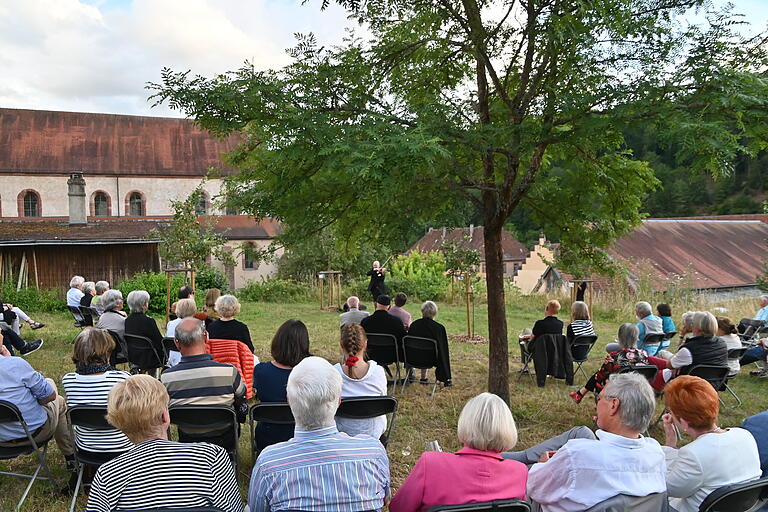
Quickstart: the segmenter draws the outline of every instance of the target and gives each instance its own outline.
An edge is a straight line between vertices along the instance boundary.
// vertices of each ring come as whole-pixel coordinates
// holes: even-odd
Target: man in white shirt
[[[666,466],[664,453],[655,439],[643,437],[640,433],[646,429],[654,412],[655,402],[653,390],[644,377],[636,373],[612,374],[601,394],[597,406],[597,439],[569,439],[561,448],[549,441],[524,452],[504,453],[505,458],[516,458],[517,453],[527,454],[538,449],[540,453],[539,462],[530,467],[527,486],[528,497],[542,505],[543,512],[573,512],[582,511],[617,495],[640,497],[655,495],[661,504],[666,500]]]
[[[66,294],[67,306],[79,307],[81,298],[85,295],[81,289],[85,281],[83,277],[75,275],[70,282],[70,288]]]

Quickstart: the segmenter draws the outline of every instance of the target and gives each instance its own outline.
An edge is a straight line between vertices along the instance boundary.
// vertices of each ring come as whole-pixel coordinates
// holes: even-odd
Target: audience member
[[[125,320],[124,324],[125,328],[125,334],[142,336],[148,338],[159,353],[164,353],[163,342],[163,337],[154,318],[147,314],[150,298],[149,293],[143,290],[134,290],[129,293],[127,297],[128,306],[131,312]]]
[[[445,327],[441,324],[434,320],[438,313],[438,306],[432,301],[427,301],[422,304],[421,308],[422,318],[414,321],[410,326],[408,335],[429,338],[437,341],[437,348],[438,364],[435,370],[435,377],[437,381],[443,382],[446,387],[452,386],[452,378],[448,340]],[[422,370],[421,375],[422,384],[427,382],[426,374],[427,370]]]
[[[389,314],[391,300],[388,295],[379,295],[376,299],[374,312],[367,317],[362,319],[360,323],[367,333],[380,333],[394,335],[399,346],[402,346],[402,338],[406,333],[401,320]]]
[[[342,326],[353,323],[360,323],[365,318],[369,316],[368,312],[359,310],[359,298],[355,296],[350,296],[346,303],[349,309],[340,315],[340,326]]]
[[[717,325],[717,330],[716,335],[726,343],[727,350],[738,349],[742,349],[742,343],[737,333],[736,327],[729,318],[723,317],[716,317]],[[729,377],[733,377],[739,373],[740,369],[739,358],[734,358],[728,357],[728,365],[730,369]]]
[[[220,318],[219,312],[216,312],[215,307],[216,300],[221,296],[221,290],[217,288],[213,288],[208,290],[205,297],[205,304],[203,308],[203,312],[207,315],[206,327],[212,322]]]
[[[580,512],[619,494],[636,497],[658,494],[661,500],[666,489],[664,453],[656,440],[641,435],[647,428],[655,408],[655,398],[653,390],[644,377],[636,373],[612,374],[607,384],[599,396],[597,407],[597,440],[586,427],[579,427],[522,452],[506,452],[501,455],[528,464],[536,462],[529,470],[527,488],[528,497],[542,505],[544,512]]]
[[[121,290],[111,289],[103,294],[99,304],[103,309],[96,326],[100,329],[114,331],[123,337],[125,333],[125,328],[126,316],[123,310],[124,304]]]
[[[680,328],[678,332],[678,339],[677,348],[678,350],[687,339],[693,336],[692,332],[693,326],[693,317],[695,312],[691,311],[687,311],[681,315],[681,319]],[[675,354],[665,349],[660,349],[655,356],[667,360],[672,358]]]
[[[251,352],[254,352],[254,347],[251,341],[250,333],[247,325],[233,318],[240,313],[241,305],[235,296],[231,295],[222,295],[216,300],[215,309],[221,317],[213,322],[208,326],[209,339],[224,339],[237,340],[243,343],[249,348]]]
[[[572,344],[575,338],[582,336],[595,336],[594,328],[590,316],[589,308],[585,302],[581,301],[574,301],[571,307],[571,323],[567,326],[566,333],[566,337],[569,344]],[[586,358],[590,346],[585,346],[572,347],[571,351],[574,359],[578,360],[582,360]]]
[[[354,323],[342,326],[340,340],[343,362],[334,366],[342,378],[342,398],[362,396],[387,396],[387,379],[383,368],[377,365],[376,361],[365,361],[365,356],[367,345],[367,339],[364,329],[359,324]],[[362,419],[336,418],[337,429],[352,436],[359,434],[366,434],[376,439],[380,438],[386,428],[386,414],[375,418]]]
[[[390,308],[388,312],[391,315],[395,316],[401,320],[406,331],[408,330],[411,323],[412,319],[411,315],[403,308],[407,301],[407,295],[402,292],[398,292],[394,297],[394,301],[395,305]]]
[[[759,300],[760,309],[756,313],[754,319],[757,320],[768,322],[768,295],[760,295]]]
[[[242,512],[244,508],[232,464],[224,448],[208,443],[178,443],[169,441],[167,436],[170,423],[168,408],[169,396],[163,384],[148,375],[135,375],[115,385],[109,395],[107,420],[122,431],[135,445],[131,450],[100,466],[93,481],[88,498],[87,512],[112,512],[118,509],[188,508],[210,506],[218,507],[227,512]]]
[[[66,301],[68,306],[75,307],[80,307],[80,301],[84,294],[81,290],[85,280],[82,276],[77,276],[77,275],[71,278],[70,284],[70,288],[66,295]]]
[[[671,506],[678,512],[696,512],[704,499],[716,489],[722,486],[748,481],[761,476],[760,460],[756,441],[749,432],[740,428],[721,429],[717,424],[719,409],[718,393],[708,382],[698,377],[683,375],[676,378],[665,386],[664,400],[670,412],[662,416],[666,442],[662,448],[666,457],[666,484]],[[679,449],[676,428],[693,438],[691,442]]]
[[[90,305],[98,310],[99,314],[103,313],[104,309],[100,304],[101,299],[103,298],[103,294],[110,290],[110,284],[106,281],[102,280],[95,283],[95,292],[96,294],[93,298]]]
[[[610,375],[628,367],[632,367],[638,364],[648,364],[648,357],[644,350],[636,348],[636,344],[638,337],[638,329],[635,324],[625,323],[619,327],[618,334],[618,342],[619,348],[617,351],[609,353],[604,362],[598,371],[590,377],[586,384],[580,390],[569,393],[571,397],[578,405],[588,391],[599,394],[604,387]]]
[[[0,397],[18,408],[27,425],[35,443],[39,445],[50,439],[54,438],[70,469],[74,469],[74,448],[68,430],[66,415],[66,403],[64,397],[57,394],[55,383],[50,379],[46,379],[25,360],[11,355],[4,345],[0,345]],[[0,447],[30,446],[30,442],[21,423],[0,423]]]
[[[13,331],[9,329],[2,328],[0,331],[3,340],[2,344],[12,357],[14,354],[14,349],[18,350],[20,355],[26,356],[41,348],[44,343],[42,339],[38,339],[32,342],[28,342],[23,339]]]
[[[62,382],[66,396],[66,405],[70,408],[77,405],[107,406],[108,396],[114,386],[130,377],[129,373],[118,370],[109,364],[110,357],[115,348],[115,342],[105,330],[89,327],[79,333],[74,341],[72,360],[75,365],[75,371],[64,375]],[[76,444],[80,450],[90,452],[91,457],[98,457],[100,453],[112,454],[129,450],[133,445],[123,433],[116,429],[103,430],[74,426]]]
[[[556,317],[561,308],[559,301],[555,300],[549,300],[545,307],[545,317],[535,322],[533,329],[531,333],[520,336],[520,345],[524,355],[531,352],[534,346],[534,341],[537,336],[541,336],[547,334],[562,335],[563,329],[563,322]]]
[[[751,416],[745,419],[742,428],[747,430],[751,433],[755,440],[757,445],[760,461],[760,465],[763,478],[768,476],[768,411]]]
[[[458,425],[458,437],[463,446],[457,453],[424,452],[390,503],[389,508],[390,512],[423,512],[433,506],[460,504],[507,499],[526,499],[527,466],[517,461],[504,459],[499,452],[511,450],[517,442],[517,432],[514,420],[508,407],[498,396],[488,393],[482,393],[467,402],[459,416]]]
[[[81,290],[84,294],[80,300],[79,306],[90,307],[96,292],[95,289],[95,283],[91,281],[87,281],[82,284]]]
[[[648,302],[642,301],[635,304],[635,309],[636,315],[639,321],[636,324],[639,330],[637,348],[645,350],[649,355],[655,355],[661,345],[645,346],[645,340],[648,335],[663,335],[662,319],[652,313],[651,305]]]
[[[389,463],[385,449],[378,441],[367,436],[350,437],[337,431],[334,417],[341,395],[341,377],[326,360],[318,357],[307,357],[295,367],[288,378],[287,389],[288,401],[296,423],[294,439],[268,447],[261,452],[255,463],[249,486],[248,502],[251,512],[309,510],[317,512],[333,512],[341,510],[381,510],[388,495],[390,484]],[[316,463],[320,457],[323,464]],[[355,475],[347,478],[341,475]]]
[[[306,326],[300,320],[288,320],[279,327],[271,342],[271,354],[274,361],[258,363],[254,368],[253,389],[259,401],[264,402],[287,402],[286,388],[289,376],[292,370],[300,361],[309,356],[309,336]],[[289,425],[274,424],[262,421],[257,423],[255,430],[257,449],[261,450],[267,446],[293,438],[293,427]]]
[[[667,361],[667,367],[664,371],[664,380],[669,381],[676,373],[672,371],[677,369],[677,373],[686,373],[688,369],[696,365],[707,365],[724,366],[728,365],[726,342],[715,336],[717,328],[717,321],[711,313],[704,311],[698,311],[693,314],[693,336],[686,341],[672,358]]]
[[[44,327],[45,323],[37,322],[35,321],[20,308],[9,303],[4,303],[2,306],[2,316],[1,320],[7,324],[9,328],[19,335],[21,334],[21,322],[25,322],[34,330]]]
[[[161,375],[161,382],[166,386],[170,399],[170,405],[196,405],[232,407],[237,413],[240,422],[244,422],[247,416],[246,387],[237,369],[232,365],[214,361],[212,355],[207,353],[205,343],[207,334],[203,322],[188,315],[177,324],[174,333],[174,342],[181,355],[180,361],[174,366],[165,370]],[[209,442],[223,446],[230,446],[234,434],[231,428],[218,429],[202,428],[191,431],[179,429],[179,441],[184,442]],[[193,299],[182,299],[179,304],[190,302],[194,303]]]
[[[668,334],[678,331],[672,318],[672,313],[670,305],[665,303],[661,303],[657,305],[657,312],[659,317],[662,321],[662,330],[664,334]]]
[[[178,299],[185,299],[190,298],[194,299],[194,294],[195,296],[194,290],[191,286],[187,285],[183,285],[179,290],[178,295]]]
[[[180,324],[183,319],[194,316],[197,312],[197,307],[194,299],[186,298],[188,299],[182,299],[177,302],[176,313],[177,318],[168,322],[165,337],[168,338],[174,338],[176,327]],[[167,366],[171,367],[177,364],[182,356],[178,350],[170,350],[169,352]]]

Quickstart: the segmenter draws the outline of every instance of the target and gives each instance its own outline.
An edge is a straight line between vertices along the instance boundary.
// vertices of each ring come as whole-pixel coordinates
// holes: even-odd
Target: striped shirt
[[[183,508],[215,506],[226,512],[242,512],[244,507],[231,461],[224,448],[206,443],[179,443],[158,439],[141,442],[131,450],[100,466],[93,481],[88,498],[87,512],[111,512],[116,509],[127,510],[143,510],[157,508]]]
[[[131,375],[123,371],[111,370],[102,374],[94,375],[82,375],[73,372],[67,374],[61,379],[66,395],[66,402],[68,407],[80,405],[107,406],[108,396],[114,385],[127,379]],[[117,429],[101,430],[75,426],[76,442],[78,448],[93,452],[125,452],[134,446],[122,432]]]
[[[295,430],[294,439],[267,447],[261,453],[254,467],[250,482],[248,501],[251,512],[298,510],[313,512],[355,512],[381,509],[388,494],[390,485],[389,464],[386,452],[379,441],[368,436],[351,437],[338,431],[334,425],[313,431]]]
[[[594,328],[591,320],[582,320],[578,319],[572,321],[570,325],[573,332],[574,337],[585,336],[594,336],[595,334]]]

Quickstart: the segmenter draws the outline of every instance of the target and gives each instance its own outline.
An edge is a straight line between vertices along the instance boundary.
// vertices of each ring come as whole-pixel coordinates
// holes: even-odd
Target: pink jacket
[[[503,459],[498,453],[473,449],[466,446],[455,453],[431,452],[423,453],[389,505],[390,512],[422,512],[436,505],[453,505],[512,498],[525,499],[528,468],[520,462]]]

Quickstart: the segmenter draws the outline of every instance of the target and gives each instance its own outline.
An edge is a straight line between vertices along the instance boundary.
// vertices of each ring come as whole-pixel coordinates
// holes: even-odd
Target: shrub
[[[240,299],[244,301],[265,302],[302,302],[309,301],[312,297],[312,291],[305,285],[282,279],[269,279],[261,282],[252,281],[238,291],[237,294]]]
[[[208,289],[217,288],[221,290],[223,294],[229,292],[229,283],[224,273],[219,269],[206,264],[195,274],[195,286],[197,294],[202,296]]]
[[[66,311],[66,302],[64,293],[59,290],[41,290],[31,287],[23,288],[17,291],[15,285],[9,280],[2,283],[2,303],[10,303],[26,311],[43,312],[51,312]]]
[[[124,299],[126,299],[129,292],[136,290],[146,290],[150,295],[149,313],[162,315],[165,314],[167,297],[167,278],[165,273],[148,273],[137,273],[131,278],[123,281],[115,288],[122,292]],[[183,274],[177,274],[172,277],[171,286],[171,302],[176,302],[178,289],[186,283]]]
[[[391,264],[390,275],[385,282],[390,294],[401,292],[421,300],[444,300],[448,293],[449,279],[445,274],[446,268],[445,259],[442,253],[434,251],[424,253],[416,252],[396,258]]]

